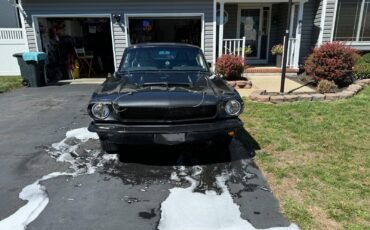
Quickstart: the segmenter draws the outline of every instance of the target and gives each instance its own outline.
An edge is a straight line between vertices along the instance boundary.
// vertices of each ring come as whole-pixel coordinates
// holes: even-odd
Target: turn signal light
[[[228,135],[232,137],[236,136],[236,132],[234,131],[230,131],[229,130]]]

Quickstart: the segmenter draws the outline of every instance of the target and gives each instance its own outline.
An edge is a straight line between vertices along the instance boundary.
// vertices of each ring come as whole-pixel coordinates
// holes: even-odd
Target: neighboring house
[[[134,0],[22,0],[24,23],[29,49],[33,51],[47,51],[56,60],[66,60],[67,51],[79,46],[88,49],[93,49],[103,61],[111,58],[112,65],[115,69],[119,66],[125,46],[141,42],[186,42],[200,46],[203,50],[208,61],[215,62],[216,58],[223,53],[242,53],[243,41],[245,46],[251,46],[253,52],[247,57],[248,63],[266,65],[275,63],[270,51],[272,46],[283,43],[283,38],[287,24],[287,19],[291,16],[288,65],[296,69],[317,44],[335,40],[347,41],[349,45],[367,51],[370,47],[370,29],[369,0],[293,0],[293,12],[288,16],[288,0]],[[103,63],[103,67],[110,63]]]
[[[20,28],[21,22],[20,24],[19,18],[18,11],[16,7],[15,6],[15,0],[9,0],[11,1],[5,0],[0,0],[0,28]]]

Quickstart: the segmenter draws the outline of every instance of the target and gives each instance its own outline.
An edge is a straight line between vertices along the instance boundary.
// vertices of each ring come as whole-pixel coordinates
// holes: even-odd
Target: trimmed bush
[[[335,93],[338,89],[337,85],[332,81],[325,80],[321,80],[318,85],[317,87],[317,91],[320,93]]]
[[[362,55],[357,62],[357,64],[360,64],[365,63],[370,64],[370,53],[365,53],[367,54]]]
[[[368,63],[358,63],[360,64],[356,64],[353,70],[353,75],[356,80],[367,79],[365,78],[370,78],[370,64]]]
[[[326,80],[330,81],[334,81],[338,86],[342,87],[348,85],[352,82],[352,78],[353,68],[359,57],[357,50],[347,46],[341,42],[332,42],[330,43],[326,43],[314,49],[312,54],[306,59],[305,64],[305,71],[317,81]]]
[[[224,76],[225,78],[230,79],[239,79],[244,70],[244,60],[240,57],[232,55],[223,55],[217,59],[216,64],[216,72]]]
[[[370,53],[366,53],[368,54],[365,54],[360,58],[355,66],[354,65],[353,74],[354,78],[358,80],[368,78],[370,78]]]

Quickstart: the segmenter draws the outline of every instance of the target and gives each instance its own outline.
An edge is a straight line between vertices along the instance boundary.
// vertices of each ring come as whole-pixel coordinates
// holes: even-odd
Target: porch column
[[[296,41],[294,53],[293,66],[295,68],[299,68],[299,59],[300,53],[301,39],[302,29],[303,19],[304,7],[304,3],[308,0],[301,0],[299,3],[298,15],[296,29]]]
[[[223,44],[224,26],[224,2],[225,1],[221,0],[220,3],[219,25],[219,45],[218,56],[220,57],[223,53]]]
[[[289,30],[290,34],[289,32],[289,38],[292,38],[294,29],[294,25],[295,13],[296,4],[293,3],[290,17],[291,17],[290,32]]]

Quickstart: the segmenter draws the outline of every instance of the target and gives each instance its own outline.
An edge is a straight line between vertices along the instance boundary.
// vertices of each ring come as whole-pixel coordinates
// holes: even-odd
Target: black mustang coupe
[[[107,79],[93,94],[88,106],[88,112],[93,120],[89,126],[89,130],[98,134],[103,148],[107,153],[118,153],[123,145],[132,144],[153,144],[172,145],[191,142],[207,142],[219,145],[228,146],[237,128],[241,127],[242,123],[238,118],[243,109],[243,102],[237,91],[231,87],[220,77],[211,72],[202,52],[198,47],[182,44],[155,43],[135,45],[126,49],[118,71]]]

